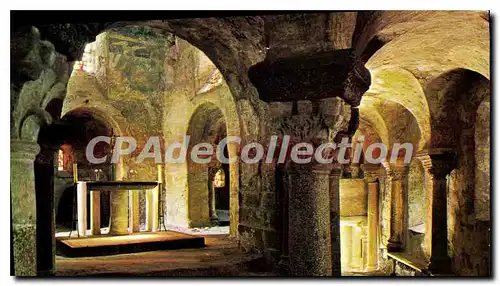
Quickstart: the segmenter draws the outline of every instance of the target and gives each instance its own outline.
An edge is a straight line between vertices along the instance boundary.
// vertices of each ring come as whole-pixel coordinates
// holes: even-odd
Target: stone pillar
[[[379,221],[379,206],[378,202],[379,190],[379,166],[372,166],[365,164],[364,169],[365,180],[367,184],[368,198],[368,203],[367,228],[367,237],[368,241],[367,254],[367,271],[373,271],[377,270],[378,266],[378,259],[379,255],[378,250],[378,232],[380,224]]]
[[[352,239],[353,241],[352,232],[352,227],[349,225],[344,225],[341,232],[342,238],[341,238],[343,242],[342,245],[343,245],[342,250],[342,262],[345,267],[345,268],[341,270],[344,272],[349,272],[352,261]]]
[[[390,234],[391,234],[388,245],[388,251],[393,252],[398,252],[403,250],[405,212],[404,208],[405,200],[405,180],[407,173],[407,166],[403,165],[391,165],[390,171],[390,175],[392,179],[391,192],[391,213]]]
[[[128,204],[129,206],[128,197],[128,192],[126,191],[116,190],[118,191],[111,191],[110,194],[111,209],[110,214],[110,229],[109,233],[115,235],[124,234],[128,234]]]
[[[127,191],[118,190],[116,191],[110,191],[110,228],[109,233],[114,235],[127,234],[128,232],[128,210],[129,200]],[[115,180],[118,181],[124,180],[126,176],[124,157],[120,157],[118,162],[119,163],[115,164],[114,171]]]
[[[129,193],[129,222],[130,232],[132,233],[136,233],[140,231],[139,227],[140,225],[139,201],[139,190],[130,190]]]
[[[339,167],[334,167],[330,173],[329,178],[329,188],[330,216],[330,226],[331,242],[332,272],[332,276],[341,276],[341,251],[340,244],[341,246],[340,235],[340,185],[339,180],[343,170]]]
[[[386,165],[382,165],[383,169],[380,169],[381,174],[379,182],[379,186],[381,186],[380,193],[380,210],[379,208],[380,216],[380,238],[381,240],[380,245],[383,259],[387,259],[386,255],[388,251],[387,250],[388,244],[390,237],[391,206],[390,208],[391,200],[392,178],[389,170],[390,170],[388,163]]]
[[[294,276],[329,276],[332,274],[331,255],[330,227],[329,180],[330,170],[324,166],[315,164],[298,164],[291,162],[288,171],[290,185],[289,202],[289,262],[290,274]]]
[[[36,197],[36,218],[37,252],[36,256],[37,266],[37,276],[53,276],[55,273],[55,256],[56,252],[55,229],[54,200],[54,158],[55,153],[54,146],[43,144],[40,152],[36,157],[34,166]]]
[[[282,168],[278,167],[276,171],[280,172],[282,180],[281,185],[282,187],[280,196],[281,216],[281,221],[282,223],[281,227],[282,237],[282,244],[281,255],[279,263],[279,267],[281,275],[289,275],[289,251],[288,242],[289,214],[288,212],[289,208],[289,197],[288,193],[289,183],[288,185],[289,176],[287,172]],[[281,182],[277,182],[278,184]]]
[[[352,254],[351,263],[351,268],[352,270],[357,272],[362,270],[362,239],[361,235],[362,231],[360,225],[355,225],[357,226],[352,226],[352,245],[351,256]]]
[[[155,189],[147,190],[146,193],[146,227],[147,231],[151,231],[153,232],[158,231],[158,196],[159,192],[158,187],[153,188]]]
[[[34,161],[37,155],[40,151],[40,147],[37,143],[29,141],[17,141],[10,141],[11,146],[10,171],[11,201],[12,238],[12,250],[15,276],[37,276],[36,245],[36,197],[34,171]]]
[[[86,236],[87,226],[87,183],[85,182],[78,182],[77,185],[77,206],[78,232],[79,236],[84,237]]]
[[[146,231],[152,231],[153,227],[153,213],[152,215],[153,207],[153,197],[152,190],[146,190],[145,193],[146,216],[145,221],[146,219],[145,225]]]
[[[430,172],[432,165],[427,149],[416,154],[414,159],[419,160],[422,164],[424,171],[424,195],[425,221],[424,219],[425,232],[423,244],[423,251],[426,258],[429,262],[431,257],[432,237],[432,201],[433,197],[432,193],[433,187],[433,176]]]
[[[250,67],[248,73],[249,79],[259,92],[259,98],[266,102],[292,102],[291,117],[287,110],[283,115],[283,120],[274,123],[281,135],[290,135],[292,143],[314,142],[316,147],[322,142],[333,142],[343,126],[347,125],[347,130],[342,130],[344,134],[353,135],[357,127],[358,113],[356,107],[360,104],[363,93],[367,91],[371,81],[369,72],[353,49],[335,50],[330,41],[331,26],[324,24],[329,22],[329,16],[322,14],[312,14],[304,17],[303,21],[297,21],[294,16],[286,15],[265,17],[267,51],[265,60]],[[289,267],[291,275],[331,275],[332,271],[330,209],[330,191],[329,180],[330,170],[314,164],[306,164],[296,165],[292,163],[289,170],[289,226],[288,230],[289,242]],[[351,106],[351,119],[348,125],[341,121],[348,118],[344,113],[344,103]],[[315,32],[310,34],[311,26]],[[343,101],[337,100],[339,96]]]
[[[210,186],[209,193],[210,191],[209,198],[209,211],[210,221],[213,225],[217,225],[218,217],[217,218],[216,205],[216,199],[215,188],[212,183]]]
[[[93,235],[97,235],[101,234],[101,227],[100,229],[101,221],[101,199],[100,201],[101,193],[98,191],[91,191],[90,194],[91,222],[91,234]]]
[[[152,197],[152,206],[151,213],[152,219],[151,217],[152,222],[152,226],[151,231],[155,232],[159,231],[159,216],[158,218],[159,212],[159,208],[158,210],[159,202],[159,186],[158,186],[153,189],[151,193]]]
[[[218,168],[209,167],[209,173],[209,199],[209,213],[210,221],[212,225],[216,225],[218,220],[217,214],[216,211],[216,199],[215,188],[213,185],[213,180]]]
[[[448,152],[436,152],[427,156],[420,157],[425,167],[430,167],[428,170],[431,176],[432,184],[432,190],[428,191],[429,198],[428,202],[432,205],[427,209],[432,210],[427,214],[426,229],[426,238],[430,240],[430,263],[428,267],[430,271],[438,273],[446,273],[450,271],[450,258],[448,257],[447,218],[447,196],[448,186],[447,182],[448,176],[457,165],[455,154]]]

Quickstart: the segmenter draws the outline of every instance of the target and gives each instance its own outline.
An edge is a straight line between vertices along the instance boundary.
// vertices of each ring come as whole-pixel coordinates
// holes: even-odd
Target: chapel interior
[[[70,11],[53,12],[46,18],[43,11],[11,12],[10,205],[11,276],[455,276],[491,276],[490,151],[490,16],[488,11],[358,11],[281,13],[247,12],[186,16],[168,12],[97,13],[85,19]],[[362,145],[361,163],[296,165],[292,162],[244,164],[239,159],[243,145],[257,141],[267,150],[272,135],[280,141],[288,134],[293,142],[338,143],[343,136]],[[233,161],[222,163],[213,157],[209,164],[158,162],[150,158],[138,163],[135,158],[151,136],[160,136],[162,155],[171,142],[182,142],[185,135],[190,135],[189,149],[202,141],[215,145],[228,135],[241,138],[240,144],[229,143],[223,155]],[[91,163],[86,159],[86,146],[97,136],[110,136],[110,143],[99,142],[94,149],[95,158],[111,157],[120,135],[137,139],[137,150],[115,162]],[[397,143],[412,143],[411,161],[405,162],[403,152],[395,160],[373,165],[363,158],[370,144],[382,143],[390,147]]]

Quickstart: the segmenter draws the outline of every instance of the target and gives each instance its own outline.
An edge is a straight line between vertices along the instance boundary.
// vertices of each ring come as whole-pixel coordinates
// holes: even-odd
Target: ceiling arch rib
[[[424,92],[418,80],[409,71],[395,67],[382,67],[384,68],[372,69],[370,71],[373,79],[372,84],[364,97],[375,98],[384,101],[390,101],[400,105],[411,113],[417,122],[420,132],[420,139],[418,143],[417,149],[421,150],[427,146],[431,136],[430,111]]]
[[[409,71],[418,79],[424,82],[441,74],[443,70],[449,70],[459,68],[463,68],[478,72],[489,79],[489,66],[490,44],[489,22],[477,14],[458,16],[442,19],[438,17],[434,20],[423,21],[421,24],[403,32],[399,31],[397,35],[376,52],[366,63],[367,68],[371,70],[387,66],[396,66]],[[389,32],[391,27],[387,27],[384,33],[393,34],[396,32]],[[380,30],[380,37],[384,36]]]
[[[391,143],[387,126],[385,121],[375,105],[375,99],[363,96],[361,103],[359,107],[360,113],[360,123],[364,121],[369,123],[370,125],[378,135],[384,145],[388,146]]]

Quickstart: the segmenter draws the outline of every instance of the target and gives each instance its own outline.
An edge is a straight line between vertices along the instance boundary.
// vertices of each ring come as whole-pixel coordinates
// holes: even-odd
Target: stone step
[[[68,257],[87,257],[111,255],[159,250],[191,248],[199,248],[205,246],[204,237],[197,236],[171,231],[163,231],[161,232],[146,232],[119,236],[113,235],[101,235],[86,237],[74,238],[60,237],[56,238],[56,249],[58,254]]]

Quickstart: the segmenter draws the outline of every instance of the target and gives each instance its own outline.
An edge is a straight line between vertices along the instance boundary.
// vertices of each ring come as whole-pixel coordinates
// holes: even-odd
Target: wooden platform
[[[104,235],[76,238],[70,238],[60,237],[56,238],[56,247],[58,255],[70,257],[84,257],[110,255],[149,251],[188,248],[199,248],[205,246],[205,239],[202,237],[170,231],[163,231],[161,232],[150,232],[116,236],[108,235]]]

